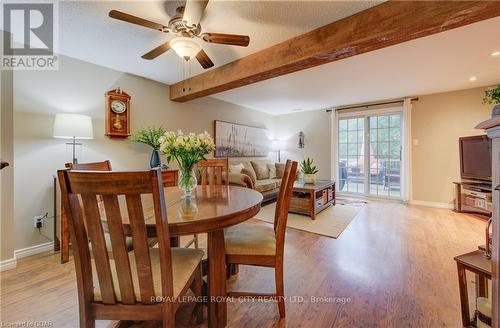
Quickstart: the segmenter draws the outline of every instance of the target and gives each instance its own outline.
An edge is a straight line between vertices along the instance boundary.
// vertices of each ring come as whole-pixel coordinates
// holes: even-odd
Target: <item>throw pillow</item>
[[[284,163],[277,163],[275,164],[276,170],[276,178],[282,178],[284,173],[285,165]]]
[[[267,165],[269,172],[269,178],[271,179],[275,179],[277,177],[276,172],[277,174],[276,170],[276,167],[274,163],[268,163]]]
[[[256,161],[251,161],[252,166],[255,172],[256,176],[258,180],[269,179],[269,171],[266,162],[261,160],[254,160]]]
[[[256,180],[257,178],[255,173],[254,170],[248,169],[249,168],[245,168],[241,170],[241,173],[246,175],[249,176],[252,181],[252,182],[255,186]]]
[[[242,173],[240,172],[244,169],[244,165],[241,163],[240,163],[236,165],[229,165],[229,171],[232,173]]]

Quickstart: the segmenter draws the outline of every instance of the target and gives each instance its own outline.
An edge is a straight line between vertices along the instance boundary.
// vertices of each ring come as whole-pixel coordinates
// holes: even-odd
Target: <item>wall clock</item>
[[[119,88],[112,90],[105,93],[105,114],[105,135],[114,138],[125,138],[130,136],[130,102],[131,96]]]

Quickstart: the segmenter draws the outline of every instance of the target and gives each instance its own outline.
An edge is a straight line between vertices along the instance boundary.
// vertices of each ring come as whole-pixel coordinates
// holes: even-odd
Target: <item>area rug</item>
[[[287,227],[317,234],[333,238],[338,238],[341,233],[345,230],[350,223],[362,208],[361,206],[354,206],[337,204],[328,208],[316,215],[316,219],[313,220],[308,216],[293,213],[289,213],[287,223]],[[255,218],[271,223],[274,223],[275,207],[275,203],[262,207],[261,211],[257,214]]]

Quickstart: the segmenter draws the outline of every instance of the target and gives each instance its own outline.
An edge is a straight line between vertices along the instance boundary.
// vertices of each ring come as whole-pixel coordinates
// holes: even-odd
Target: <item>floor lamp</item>
[[[275,139],[271,141],[271,146],[272,150],[277,152],[278,158],[278,163],[281,162],[281,158],[280,154],[282,149],[283,149],[283,141]]]
[[[82,144],[75,141],[78,139],[93,139],[93,135],[92,120],[90,116],[77,114],[70,114],[60,113],[55,115],[55,119],[53,133],[53,137],[55,138],[72,139],[72,142],[68,142],[67,144],[72,146],[72,160],[73,164],[79,163],[76,157],[76,146]]]

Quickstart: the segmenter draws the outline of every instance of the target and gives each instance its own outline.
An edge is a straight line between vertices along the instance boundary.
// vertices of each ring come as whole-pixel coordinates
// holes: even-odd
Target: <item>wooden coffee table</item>
[[[308,184],[301,181],[299,182],[295,182],[292,195],[289,212],[307,215],[311,217],[314,221],[316,215],[331,205],[335,205],[335,181],[331,180],[318,180],[313,184]]]

